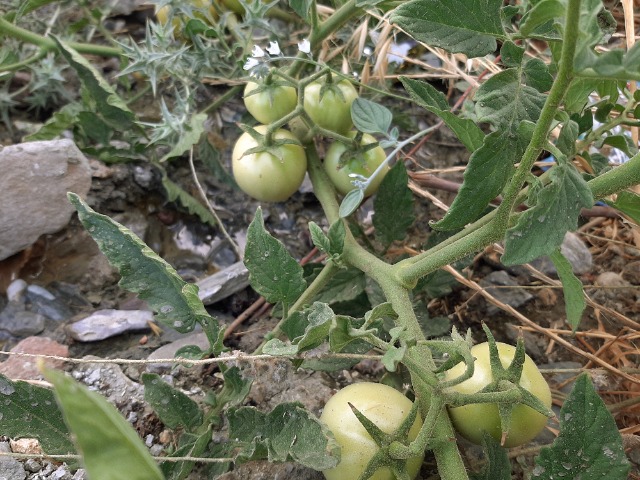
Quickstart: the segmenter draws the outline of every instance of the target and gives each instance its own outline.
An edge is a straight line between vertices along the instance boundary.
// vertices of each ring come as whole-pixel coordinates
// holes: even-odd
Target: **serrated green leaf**
[[[272,462],[295,461],[314,470],[325,470],[333,467],[340,461],[340,448],[328,428],[298,403],[282,403],[266,415],[253,407],[244,407],[230,410],[227,416],[229,424],[229,436],[240,449],[236,460],[240,463],[252,460],[267,459]]]
[[[163,475],[134,429],[106,399],[82,386],[63,373],[54,370],[46,369],[44,373],[45,378],[54,385],[56,398],[63,411],[65,421],[74,436],[74,441],[83,459],[83,463],[89,477],[102,480],[119,480],[125,478],[132,480],[164,480]]]
[[[487,464],[480,473],[471,474],[471,480],[511,480],[511,463],[506,449],[501,446],[499,442],[486,432],[483,432],[483,448]]]
[[[42,126],[38,131],[24,138],[25,141],[51,140],[57,137],[66,130],[71,129],[78,123],[78,117],[84,107],[79,103],[71,103],[66,105],[52,115]]]
[[[573,158],[576,152],[576,142],[578,138],[579,132],[578,124],[570,119],[568,122],[563,125],[559,136],[556,145],[561,152],[568,158]]]
[[[597,61],[598,57],[594,51],[594,47],[605,38],[615,32],[616,23],[612,16],[604,9],[601,0],[585,0],[580,2],[580,10],[578,36],[576,50],[574,58],[574,68],[576,73],[586,69],[592,68]],[[608,58],[605,64],[615,68],[615,59],[613,66]],[[608,76],[605,69],[604,77]]]
[[[471,120],[460,118],[449,111],[450,109],[445,96],[428,83],[406,77],[399,77],[405,88],[413,100],[424,108],[442,119],[469,151],[474,151],[481,147],[485,136],[481,129]]]
[[[163,171],[162,181],[162,185],[169,201],[175,202],[179,203],[182,207],[186,208],[190,214],[197,216],[202,222],[216,227],[217,222],[209,210],[196,199],[182,188],[167,177],[166,172]]]
[[[549,68],[542,60],[535,58],[531,58],[524,63],[522,72],[525,83],[540,92],[545,92],[549,91],[553,83],[553,76],[549,73]]]
[[[215,397],[217,403],[229,406],[233,406],[241,404],[250,391],[253,380],[250,378],[243,377],[240,369],[236,366],[229,368],[222,368],[224,379],[224,385],[222,389]]]
[[[640,80],[640,43],[636,43],[633,47],[626,52],[620,49],[613,50],[597,54],[591,52],[582,59],[583,64],[579,65],[583,71],[594,72],[601,77],[622,80]],[[580,75],[580,70],[576,73]]]
[[[357,129],[362,132],[372,134],[380,133],[386,135],[392,123],[392,114],[390,110],[383,106],[375,102],[359,97],[354,100],[351,106],[351,117],[354,124]]]
[[[307,288],[303,276],[303,269],[299,264],[287,251],[284,245],[266,231],[260,206],[256,212],[254,219],[248,228],[244,262],[249,272],[249,279],[252,287],[270,303],[283,302],[291,305],[302,293]]]
[[[634,143],[633,139],[629,136],[622,134],[618,135],[609,135],[602,137],[601,141],[597,143],[597,147],[604,145],[609,145],[620,150],[625,153],[628,157],[632,157],[638,153],[638,147]]]
[[[403,162],[398,162],[384,177],[374,201],[374,214],[372,222],[376,230],[376,237],[384,246],[388,246],[395,240],[401,240],[405,238],[407,231],[415,221],[413,195],[408,186],[408,176]]]
[[[83,225],[94,239],[111,264],[119,270],[121,277],[119,285],[127,290],[138,294],[139,298],[148,302],[149,307],[153,309],[157,320],[166,325],[182,333],[193,330],[195,323],[207,323],[211,318],[198,296],[198,287],[181,279],[173,267],[155,253],[130,230],[106,216],[94,211],[74,193],[69,193],[68,198],[78,212],[78,216]]]
[[[437,230],[451,230],[461,228],[465,225],[477,219],[484,211],[491,201],[499,195],[514,171],[514,163],[518,161],[522,155],[524,139],[520,139],[516,136],[504,131],[492,133],[486,137],[482,147],[473,153],[465,170],[463,183],[449,210],[441,220],[431,226]]]
[[[491,124],[494,130],[501,132],[512,132],[517,130],[524,120],[536,123],[546,99],[546,95],[532,87],[522,84],[518,69],[507,69],[493,76],[481,85],[475,96],[477,120],[481,122],[487,122]]]
[[[497,47],[496,38],[504,38],[505,34],[501,25],[500,12],[503,2],[499,0],[412,0],[401,5],[395,9],[390,18],[392,23],[396,23],[404,30],[417,40],[434,47],[440,47],[452,53],[463,53],[470,57],[483,56],[494,52]]]
[[[325,235],[321,228],[314,221],[310,221],[308,225],[312,242],[321,252],[328,254],[330,253],[331,247],[329,238]]]
[[[299,353],[319,346],[327,337],[332,326],[335,315],[327,303],[314,302],[309,308],[305,309],[305,313],[308,325],[302,338],[296,341]]]
[[[104,145],[108,143],[113,133],[113,129],[97,115],[94,112],[83,111],[78,114],[77,122],[78,120],[78,125],[87,138],[93,141]]]
[[[548,23],[563,17],[565,16],[566,6],[559,0],[544,0],[536,3],[523,17],[519,29],[521,34],[526,37],[530,36],[537,37],[536,30]]]
[[[77,73],[80,80],[89,93],[92,102],[95,102],[97,112],[101,115],[104,121],[108,123],[110,127],[118,131],[124,131],[132,125],[135,117],[133,113],[115,91],[93,66],[90,62],[76,51],[52,35],[61,53]]]
[[[622,191],[617,194],[616,201],[605,200],[607,204],[619,210],[630,217],[638,225],[640,225],[640,195],[627,191]]]
[[[343,220],[339,219],[330,226],[328,234],[328,238],[330,243],[330,249],[328,253],[335,256],[341,255],[343,251],[344,245],[344,240],[346,235],[346,231],[345,224]]]
[[[502,263],[509,265],[526,263],[544,255],[550,255],[561,245],[567,231],[576,230],[581,208],[590,208],[593,204],[593,197],[587,183],[571,163],[565,161],[553,167],[550,173],[551,182],[538,191],[534,206],[521,214],[516,225],[507,231],[505,242],[505,252],[502,257]]]
[[[12,438],[37,438],[44,452],[48,454],[74,454],[75,450],[61,412],[56,403],[53,390],[33,385],[23,381],[13,381],[0,374],[0,433]]]
[[[311,23],[310,9],[314,3],[313,0],[289,0],[289,4],[293,11],[297,13],[307,24]]]
[[[188,151],[199,142],[201,137],[204,132],[204,124],[207,118],[207,114],[203,113],[197,113],[190,118],[188,124],[185,125],[185,130],[178,140],[173,146],[171,150],[160,159],[160,162],[164,162],[169,159],[180,156]]]
[[[536,466],[532,473],[532,478],[538,480],[548,480],[560,478],[566,478],[586,480],[599,480],[605,478],[609,480],[626,480],[630,470],[630,466],[624,451],[621,437],[614,419],[604,403],[595,391],[587,373],[583,373],[577,379],[571,393],[564,403],[559,416],[560,424],[560,434],[551,447],[544,447],[536,460]]]
[[[276,356],[280,356],[289,357],[298,354],[298,348],[297,344],[290,344],[286,343],[279,339],[272,339],[267,341],[262,348],[262,353],[269,355]]]
[[[507,67],[514,67],[519,68],[522,62],[525,51],[524,47],[516,45],[511,41],[505,41],[500,50],[500,54],[502,63]]]
[[[565,109],[569,114],[582,112],[589,99],[589,95],[593,92],[597,92],[602,99],[608,98],[611,102],[616,102],[618,95],[618,83],[614,80],[583,78],[577,78],[572,81],[565,97]]]
[[[550,257],[556,269],[563,288],[567,321],[571,326],[573,331],[576,331],[580,323],[582,315],[586,307],[586,302],[582,282],[574,275],[571,263],[563,256],[560,250],[557,250],[550,255]]]
[[[150,373],[144,373],[141,378],[144,385],[144,393],[145,399],[155,411],[162,422],[168,427],[172,429],[183,427],[190,431],[201,425],[203,420],[203,412],[194,401],[181,392],[164,381],[159,375]]]

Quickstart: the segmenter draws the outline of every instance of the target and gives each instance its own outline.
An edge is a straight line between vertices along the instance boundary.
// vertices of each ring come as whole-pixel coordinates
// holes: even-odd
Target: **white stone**
[[[153,312],[144,310],[120,310],[107,309],[97,311],[91,315],[70,325],[68,328],[71,337],[82,342],[90,342],[102,340],[128,331],[144,330],[150,328],[149,325],[153,320]]]
[[[24,143],[0,148],[0,261],[24,249],[34,243],[41,235],[54,233],[66,226],[75,209],[68,201],[66,195],[69,191],[76,193],[82,197],[86,196],[91,184],[91,173],[88,160],[70,139]]]

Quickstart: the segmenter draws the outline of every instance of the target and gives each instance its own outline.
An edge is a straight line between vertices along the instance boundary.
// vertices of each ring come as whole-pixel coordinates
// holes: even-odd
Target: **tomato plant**
[[[288,85],[276,84],[260,84],[251,81],[245,86],[243,98],[245,106],[249,112],[255,119],[264,124],[269,124],[280,119],[293,111],[297,104],[297,94],[296,89]]]
[[[259,142],[248,133],[243,133],[236,142],[232,154],[232,168],[234,177],[239,187],[246,193],[257,200],[271,202],[277,202],[286,200],[298,190],[304,178],[307,166],[306,154],[301,146],[293,143],[277,144],[278,139],[297,142],[296,137],[287,130],[279,129],[272,135],[276,144],[269,147],[265,146],[263,151],[251,153],[246,152],[259,146]],[[267,127],[262,125],[254,129],[261,134],[265,134]]]
[[[393,388],[383,384],[364,382],[350,385],[337,392],[326,404],[320,419],[330,429],[341,448],[341,462],[335,467],[323,472],[327,480],[358,479],[379,448],[351,409],[349,403],[354,406],[385,433],[393,433],[408,415],[413,403],[401,393]],[[407,460],[407,467],[410,478],[415,478],[423,461],[423,454]],[[393,480],[394,476],[389,468],[383,467],[376,471],[370,480]],[[408,440],[415,439],[423,422],[418,415],[409,431]]]
[[[483,431],[487,432],[497,440],[501,440],[501,421],[496,404],[484,403],[480,404],[476,403],[448,409],[455,428],[462,436],[476,444],[482,444]],[[516,405],[513,409],[510,427],[504,443],[505,447],[512,447],[528,443],[540,433],[547,423],[547,417],[525,405]],[[451,388],[461,393],[471,394],[481,390],[493,380],[490,365],[489,344],[485,342],[472,347],[471,353],[475,359],[473,376],[463,382]],[[520,385],[541,400],[547,408],[551,408],[551,394],[548,384],[531,358],[527,354],[520,380]],[[496,342],[501,363],[504,367],[508,367],[514,357],[516,348],[505,343]],[[465,368],[465,364],[459,364],[446,372],[447,379],[452,379],[461,375]]]
[[[336,141],[331,144],[326,153],[324,161],[324,169],[334,185],[337,191],[343,195],[354,189],[352,174],[359,175],[369,178],[379,165],[383,163],[386,158],[384,150],[379,146],[360,152],[350,152],[348,146],[341,142]],[[365,191],[365,196],[371,195],[377,191],[389,168],[386,168],[369,184]],[[359,146],[364,146],[376,143],[376,139],[368,134],[363,134]],[[355,138],[357,132],[353,131],[347,135],[351,138]]]
[[[337,133],[346,133],[353,127],[350,109],[353,102],[358,96],[356,89],[348,80],[342,80],[338,82],[332,83],[325,81],[319,81],[313,82],[306,86],[304,93],[304,108],[308,115],[318,126]]]

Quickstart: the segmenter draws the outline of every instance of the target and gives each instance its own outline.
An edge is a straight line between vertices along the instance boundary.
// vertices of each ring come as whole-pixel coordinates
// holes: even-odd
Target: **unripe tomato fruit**
[[[487,431],[496,441],[501,441],[501,422],[496,404],[468,404],[467,405],[448,409],[454,428],[464,437],[475,444],[482,444],[483,431]],[[547,423],[547,417],[525,405],[519,404],[513,408],[510,427],[504,445],[509,448],[525,444],[534,439],[544,428]],[[493,381],[490,365],[489,346],[486,342],[473,346],[471,352],[475,360],[474,375],[470,378],[451,389],[466,394],[476,393]],[[548,384],[531,358],[527,354],[519,384],[539,399],[547,408],[551,408],[552,398]],[[516,348],[505,343],[496,342],[501,363],[506,369],[514,358]],[[462,375],[465,369],[465,364],[461,363],[446,372],[446,378],[450,380]]]
[[[194,16],[204,21],[205,23],[210,24],[214,21],[218,20],[219,16],[217,11],[210,0],[191,0],[191,5],[197,9],[204,10],[208,8],[208,14],[211,18],[207,18],[207,15],[197,11],[194,12]],[[175,15],[172,20],[172,24],[175,37],[178,38],[181,36],[185,26],[189,19],[182,15]],[[167,24],[171,10],[171,5],[166,5],[157,10],[155,14],[157,19],[163,26]]]
[[[354,480],[359,478],[373,456],[379,448],[355,415],[347,403],[352,404],[364,415],[386,433],[392,433],[397,430],[411,410],[412,402],[401,393],[393,388],[383,384],[366,382],[349,385],[337,392],[326,404],[320,419],[331,431],[341,448],[341,460],[337,467],[322,472],[327,480]],[[407,467],[410,479],[415,478],[419,471],[425,454],[407,459]],[[394,475],[386,466],[377,470],[370,480],[394,480]],[[417,415],[407,437],[412,441],[416,438],[422,425],[421,417]]]
[[[303,107],[309,116],[318,126],[337,133],[345,133],[353,127],[353,123],[351,117],[351,104],[359,96],[354,86],[348,80],[342,80],[333,84],[342,94],[342,98],[334,89],[325,90],[321,98],[321,90],[325,82],[321,81],[313,82],[305,87]]]
[[[305,151],[300,145],[292,144],[287,144],[276,147],[281,158],[267,151],[243,155],[246,151],[258,146],[258,141],[247,133],[243,133],[236,142],[232,154],[232,168],[234,177],[239,187],[246,193],[255,199],[267,202],[278,202],[286,200],[298,190],[304,178],[307,167],[307,161]],[[279,129],[272,135],[275,140],[284,139],[297,141],[296,137],[287,130]],[[261,134],[265,134],[267,126],[261,125],[254,128]]]
[[[260,87],[258,83],[250,81],[246,84],[243,97],[244,103],[246,108],[253,117],[261,123],[265,124],[269,124],[280,119],[293,111],[297,105],[297,94],[296,89],[290,86],[280,85],[268,86],[266,90],[251,94],[255,90]]]
[[[386,154],[382,148],[378,146],[365,152],[359,156],[351,156],[344,161],[341,167],[341,156],[348,148],[348,146],[338,141],[331,144],[326,153],[324,161],[324,169],[337,190],[340,194],[345,195],[355,188],[351,181],[355,180],[348,175],[353,174],[358,174],[368,178],[386,158]],[[365,196],[371,195],[377,191],[381,182],[389,170],[387,167],[375,178],[365,191]],[[364,146],[372,143],[376,143],[376,139],[372,136],[368,134],[363,134],[360,144]],[[356,132],[352,131],[346,135],[351,138],[355,138]]]

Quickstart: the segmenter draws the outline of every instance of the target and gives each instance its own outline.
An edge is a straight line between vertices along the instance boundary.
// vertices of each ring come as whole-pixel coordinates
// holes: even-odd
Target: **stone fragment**
[[[91,184],[91,174],[88,161],[72,141],[67,139],[24,143],[0,148],[0,220],[0,261],[31,245],[42,235],[56,232],[66,226],[74,210],[73,206],[68,202],[66,195],[69,190],[85,197]]]
[[[24,310],[24,305],[11,302],[0,312],[0,330],[4,330],[17,337],[25,337],[37,334],[44,330],[46,320],[44,316],[33,312]]]
[[[38,285],[29,285],[26,292],[26,297],[29,303],[29,310],[42,315],[50,319],[58,322],[69,319],[72,315],[71,311],[64,303],[48,290]]]
[[[38,440],[34,438],[21,438],[14,440],[10,440],[10,446],[13,453],[30,454],[42,454],[43,452]]]
[[[91,315],[70,325],[68,329],[70,336],[76,340],[83,342],[87,342],[98,341],[130,331],[136,331],[149,329],[149,323],[153,321],[153,312],[144,310],[124,310],[106,309],[97,311]]]
[[[25,380],[39,380],[43,379],[36,365],[36,357],[25,357],[14,355],[10,355],[8,359],[0,364],[0,373],[14,380],[20,379]],[[69,356],[68,347],[45,337],[28,337],[17,344],[11,351],[17,353],[24,353],[65,357]],[[50,359],[45,359],[45,365],[51,368],[62,368],[64,362],[60,360]]]

